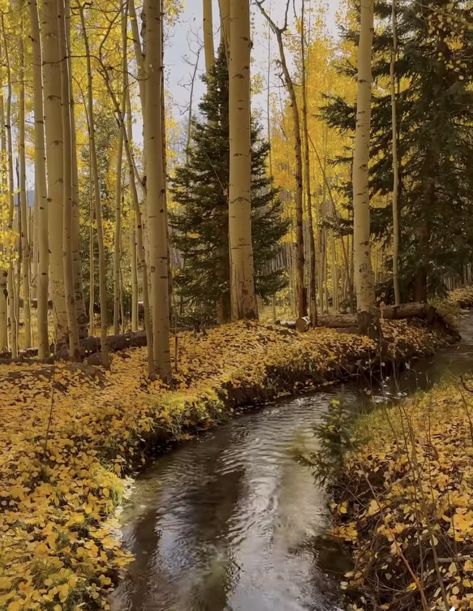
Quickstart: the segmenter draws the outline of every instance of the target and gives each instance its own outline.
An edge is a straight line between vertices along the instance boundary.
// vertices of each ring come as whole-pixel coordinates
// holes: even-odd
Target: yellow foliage
[[[114,355],[109,372],[90,366],[61,363],[50,365],[9,364],[0,366],[0,404],[3,408],[0,437],[0,609],[73,608],[82,601],[87,609],[107,608],[107,595],[130,560],[114,533],[116,525],[110,518],[122,495],[124,475],[143,463],[156,436],[177,439],[185,437],[190,429],[210,427],[221,417],[221,411],[269,401],[282,393],[293,392],[339,378],[355,363],[371,364],[378,354],[375,344],[367,338],[319,328],[301,336],[284,329],[243,322],[212,329],[205,335],[180,333],[177,338],[178,360],[172,389],[148,378],[146,349],[131,349]],[[410,327],[404,323],[385,323],[384,330],[389,340],[393,357],[398,357],[406,351],[428,352],[439,338],[424,328]],[[350,527],[345,536],[353,541],[357,531]]]

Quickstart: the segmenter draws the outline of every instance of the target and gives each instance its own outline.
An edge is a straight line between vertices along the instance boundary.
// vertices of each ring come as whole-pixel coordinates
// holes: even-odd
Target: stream
[[[281,401],[262,410],[239,417],[161,457],[137,479],[121,513],[123,538],[135,560],[111,600],[113,611],[334,611],[341,608],[337,603],[337,576],[349,568],[349,560],[326,534],[329,520],[326,493],[315,484],[310,470],[296,462],[295,451],[316,449],[317,443],[313,430],[334,398],[341,400],[346,408],[358,411],[371,409],[374,403],[395,401],[420,389],[426,389],[445,375],[467,373],[473,370],[473,315],[463,315],[459,325],[462,341],[439,352],[432,358],[413,362],[398,375],[392,374],[383,381],[365,379],[332,387],[312,395]]]

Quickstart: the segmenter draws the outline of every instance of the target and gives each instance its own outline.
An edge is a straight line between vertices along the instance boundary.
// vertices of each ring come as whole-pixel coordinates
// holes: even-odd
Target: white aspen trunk
[[[87,110],[89,141],[89,150],[94,197],[95,209],[95,217],[97,230],[99,280],[100,324],[101,352],[102,363],[105,367],[109,367],[109,359],[107,342],[108,328],[107,298],[106,291],[106,258],[103,229],[102,206],[95,136],[95,124],[93,94],[93,76],[91,62],[90,48],[83,6],[80,6],[80,14],[82,33],[86,55],[87,77]]]
[[[119,125],[117,155],[115,195],[115,221],[113,271],[113,275],[114,281],[113,285],[114,297],[113,322],[115,336],[119,333],[121,313],[120,308],[120,289],[121,277],[120,273],[121,253],[121,205],[123,192],[122,171],[123,149],[123,131]],[[128,81],[126,74],[128,69],[127,46],[127,11],[125,7],[122,17],[122,98],[121,105],[122,115],[125,111],[126,99],[126,89]]]
[[[308,217],[309,243],[309,313],[311,325],[315,327],[317,323],[317,274],[316,247],[314,233],[314,228],[311,185],[311,170],[309,144],[308,115],[307,84],[306,30],[305,21],[305,0],[301,0],[301,61],[302,83],[302,124],[304,136],[304,157],[306,201]],[[321,289],[321,306],[323,310],[323,293]]]
[[[70,0],[65,0],[66,40],[66,46],[68,51],[70,104],[71,146],[72,178],[72,216],[71,225],[72,239],[71,243],[72,253],[72,265],[73,285],[75,305],[79,336],[80,339],[87,337],[87,318],[82,279],[82,271],[80,245],[80,209],[79,178],[77,152],[77,146],[74,93],[72,74],[72,65],[70,37],[71,17]]]
[[[34,104],[35,182],[35,208],[38,217],[36,221],[37,229],[36,233],[38,258],[37,293],[38,354],[40,359],[44,359],[49,353],[48,316],[49,266],[48,206],[47,194],[44,123],[43,91],[42,53],[37,0],[29,0],[30,10],[31,33],[33,52],[33,100]]]
[[[128,12],[130,17],[131,31],[138,73],[137,75],[138,79],[140,101],[141,103],[142,114],[144,114],[145,92],[145,67],[143,50],[141,44],[138,24],[135,4],[134,0],[128,0]]]
[[[393,180],[392,205],[393,225],[393,282],[395,305],[400,305],[401,301],[399,269],[400,229],[399,196],[399,172],[398,149],[398,125],[396,95],[396,64],[398,48],[397,29],[397,0],[392,0],[392,20],[393,44],[391,56],[390,73],[391,98],[392,108],[392,158]]]
[[[212,0],[203,0],[203,23],[204,45],[206,72],[209,75],[214,65],[215,61],[214,36],[213,29],[213,13]]]
[[[4,53],[7,77],[7,93],[6,120],[5,124],[7,145],[6,154],[7,158],[8,178],[9,213],[8,216],[8,229],[13,235],[17,233],[14,216],[15,208],[13,158],[12,115],[12,85],[10,60],[3,13],[2,12],[3,53]],[[15,273],[15,266],[13,260],[13,253],[10,253],[7,288],[8,296],[8,309],[10,340],[10,347],[12,358],[18,358],[18,315],[17,292]],[[17,243],[16,250],[19,251]]]
[[[144,122],[144,146],[147,193],[146,208],[147,212],[151,287],[150,303],[151,307],[153,351],[154,370],[165,382],[171,379],[169,301],[169,255],[163,153],[162,124],[163,120],[162,103],[162,0],[145,0],[144,9],[146,25],[145,36],[145,72],[146,76]]]
[[[353,198],[354,220],[353,248],[354,262],[354,275],[357,303],[357,310],[360,323],[360,330],[367,330],[371,317],[370,313],[375,304],[375,297],[370,247],[370,209],[369,176],[372,70],[371,66],[374,23],[374,0],[364,0],[361,5],[360,34],[358,56],[358,84],[356,126],[353,168]]]
[[[21,280],[23,299],[24,344],[26,348],[32,347],[31,318],[30,276],[29,272],[30,262],[30,245],[28,229],[28,208],[26,188],[26,162],[25,139],[25,70],[23,36],[23,31],[20,37],[20,76],[18,104],[19,105],[18,116],[18,141],[19,163],[20,221],[21,263]],[[21,29],[23,30],[23,20],[21,21]]]
[[[64,284],[69,332],[69,347],[70,357],[74,360],[80,359],[79,330],[75,300],[73,261],[72,252],[73,238],[72,225],[73,177],[71,121],[71,116],[69,62],[66,35],[65,5],[64,0],[57,0],[58,38],[60,62],[61,90],[61,110],[63,134],[63,245],[62,251],[64,275]]]
[[[64,281],[63,248],[63,229],[64,213],[63,190],[63,167],[64,151],[61,104],[61,75],[56,0],[42,0],[40,6],[41,35],[43,54],[44,104],[44,113],[46,145],[48,192],[48,211],[50,266],[50,276],[55,328],[55,342],[57,346],[62,346],[68,342],[68,321]]]
[[[255,285],[251,222],[251,87],[250,78],[251,44],[249,0],[230,0],[230,45],[229,68],[229,131],[230,153],[229,206],[230,283],[231,303],[232,316],[233,320],[257,318],[258,314]]]
[[[220,38],[221,42],[224,46],[226,54],[228,59],[229,55],[230,37],[230,0],[219,0],[220,18]]]

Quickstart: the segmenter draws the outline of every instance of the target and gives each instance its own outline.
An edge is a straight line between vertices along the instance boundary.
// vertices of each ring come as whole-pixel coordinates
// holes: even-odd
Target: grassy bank
[[[436,609],[473,609],[473,393],[459,381],[440,386],[388,410],[382,409],[361,418],[357,424],[354,438],[361,446],[349,455],[337,488],[337,502],[333,507],[336,520],[335,534],[344,540],[352,550],[355,567],[343,583],[350,609],[412,611]]]
[[[179,335],[175,379],[172,389],[146,379],[146,355],[144,349],[131,349],[114,355],[110,371],[88,366],[24,364],[3,365],[0,369],[0,401],[2,418],[0,433],[0,610],[47,609],[58,610],[107,608],[106,596],[129,559],[112,533],[113,522],[110,518],[122,494],[125,475],[138,468],[170,442],[184,438],[190,433],[212,426],[238,409],[262,404],[286,393],[296,393],[372,369],[380,359],[402,360],[431,353],[445,341],[445,337],[420,325],[394,322],[383,324],[388,348],[381,358],[375,344],[367,338],[320,329],[301,335],[252,323],[239,323],[211,330],[205,335],[183,334]]]

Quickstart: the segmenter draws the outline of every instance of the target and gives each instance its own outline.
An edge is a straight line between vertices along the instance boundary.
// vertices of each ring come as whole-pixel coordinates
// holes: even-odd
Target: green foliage
[[[334,399],[330,402],[328,411],[323,415],[321,422],[314,427],[314,432],[319,444],[319,449],[308,455],[300,455],[298,460],[312,468],[316,479],[322,484],[329,482],[335,482],[342,472],[344,467],[347,451],[353,448],[352,430],[353,426],[353,414],[346,410],[339,400]]]
[[[192,123],[192,141],[185,164],[177,168],[172,183],[173,198],[178,207],[171,215],[172,237],[174,244],[182,256],[183,264],[176,276],[177,289],[188,312],[193,310],[203,317],[213,319],[219,304],[222,320],[229,317],[229,262],[228,224],[229,154],[228,93],[228,72],[224,53],[221,49],[212,74],[206,79],[207,92],[200,105],[201,117]],[[288,225],[282,218],[282,205],[266,171],[269,144],[261,139],[261,128],[253,122],[252,139],[252,227],[257,294],[266,300],[286,285],[286,279],[282,270],[274,270],[271,265],[279,249],[279,241],[286,233]]]
[[[398,2],[398,27],[399,51],[395,67],[398,84],[396,97],[399,126],[401,237],[401,269],[404,297],[426,298],[426,291],[431,295],[444,293],[443,276],[460,273],[473,248],[473,199],[473,133],[471,129],[473,117],[473,98],[471,60],[473,43],[471,30],[468,26],[469,12],[466,1],[453,3],[446,0],[435,0],[421,5],[413,0]],[[389,203],[393,183],[392,168],[391,96],[389,89],[390,62],[392,42],[390,1],[377,3],[378,25],[374,42],[373,74],[375,81],[373,102],[371,188],[373,199],[386,202],[387,206],[373,208],[372,231],[379,237],[389,241],[392,230],[392,215]],[[353,100],[328,99],[325,115],[327,122],[345,132],[353,132],[355,123]],[[351,207],[351,185],[345,187],[346,205]],[[355,32],[347,32],[346,38],[356,42]],[[342,68],[347,73],[354,74],[353,65]],[[350,154],[346,159],[337,161],[351,162]]]

